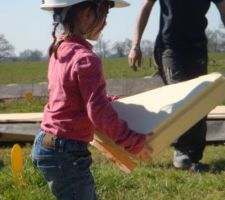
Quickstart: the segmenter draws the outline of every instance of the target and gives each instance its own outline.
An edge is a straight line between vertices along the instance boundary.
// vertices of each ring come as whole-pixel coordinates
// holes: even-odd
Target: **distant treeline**
[[[21,52],[16,57],[15,51],[15,47],[7,40],[3,34],[0,34],[0,62],[13,61],[34,61],[47,60],[49,56],[38,50],[27,49]],[[126,57],[128,54],[132,43],[131,39],[126,38],[124,41],[118,41],[111,43],[110,40],[105,40],[102,34],[94,45],[94,50],[99,56],[103,58],[120,57]],[[214,31],[210,30],[205,31],[208,38],[208,48],[209,52],[225,52],[225,28],[221,28]],[[144,56],[151,56],[153,52],[154,46],[154,42],[147,40],[142,40],[141,45],[142,52]]]

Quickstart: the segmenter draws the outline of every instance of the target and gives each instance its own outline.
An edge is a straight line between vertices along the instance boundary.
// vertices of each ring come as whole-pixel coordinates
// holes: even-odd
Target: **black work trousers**
[[[187,80],[198,77],[198,76],[207,74],[207,64],[208,58],[207,47],[204,43],[203,45],[198,45],[188,48],[179,48],[181,49],[167,48],[158,50],[159,54],[156,54],[159,67],[165,83],[167,84],[171,84]],[[192,162],[198,162],[202,157],[206,142],[205,137],[206,139],[206,133],[207,129],[206,122],[206,117],[197,123],[178,139],[174,144],[175,149],[179,151],[184,154],[188,155]]]

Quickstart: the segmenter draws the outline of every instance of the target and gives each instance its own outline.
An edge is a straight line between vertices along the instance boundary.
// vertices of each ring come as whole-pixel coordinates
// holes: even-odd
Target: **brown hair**
[[[89,7],[93,8],[95,11],[97,6],[95,3],[91,2],[81,2],[83,3],[76,4],[70,7],[68,11],[64,20],[62,21],[61,22],[54,19],[52,35],[53,39],[53,41],[49,48],[49,58],[54,52],[54,55],[56,59],[58,58],[57,53],[58,48],[62,42],[64,42],[67,38],[73,34],[74,26],[74,19],[78,9],[81,9]],[[60,23],[62,23],[64,27],[66,27],[68,28],[67,32],[64,33],[65,35],[64,39],[57,41],[56,32],[57,28]],[[59,17],[63,10],[63,8],[58,8],[60,9],[55,9],[54,12],[53,18],[58,15]]]
[[[53,14],[54,22],[53,24],[54,26],[52,33],[53,41],[49,48],[49,57],[54,53],[55,58],[57,59],[58,57],[57,55],[57,51],[62,42],[63,42],[67,39],[73,34],[74,26],[74,20],[76,16],[77,10],[82,9],[89,7],[93,9],[95,13],[96,17],[96,21],[94,22],[93,27],[91,27],[89,31],[91,31],[98,22],[99,20],[99,13],[98,15],[99,10],[101,7],[101,5],[107,5],[111,7],[115,6],[114,5],[114,3],[109,1],[104,1],[103,3],[99,4],[98,4],[95,2],[86,1],[72,6],[71,6],[67,12],[67,13],[64,20],[63,18],[63,22],[60,18],[59,20],[55,19],[56,17],[60,17],[61,13],[63,12],[63,8],[58,8],[54,10],[54,16]],[[67,27],[67,32],[64,33],[65,35],[64,39],[57,41],[56,32],[57,28],[60,23],[62,23],[64,27]]]

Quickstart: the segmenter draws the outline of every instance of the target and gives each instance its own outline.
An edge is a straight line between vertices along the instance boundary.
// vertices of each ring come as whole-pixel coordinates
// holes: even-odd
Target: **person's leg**
[[[87,149],[87,145],[86,145],[81,142],[77,142],[69,140],[57,139],[56,146],[55,148],[49,148],[44,145],[44,133],[41,132],[36,138],[33,146],[32,153],[32,158],[33,162],[37,167],[48,183],[50,189],[57,199],[62,200],[98,200],[95,192],[94,181],[91,173],[89,168],[92,162],[90,153]]]
[[[184,70],[184,66],[182,62],[182,57],[180,53],[175,50],[171,49],[165,49],[162,54],[162,62],[163,68],[165,75],[166,80],[168,84],[172,84],[180,82],[187,80],[187,77]]]
[[[199,162],[202,158],[206,143],[206,131],[207,133],[206,117],[205,117],[197,123],[189,130],[187,134],[183,135],[177,142],[175,145],[175,149],[179,150],[184,141],[188,141],[182,146],[189,146],[188,148],[188,152],[189,156],[191,159],[192,163],[191,170],[195,171],[208,170],[209,166],[199,163]],[[189,50],[184,58],[185,68],[185,72],[187,76],[188,79],[196,78],[196,77],[207,74],[207,60],[208,62],[207,48],[205,44],[203,42],[203,44]],[[189,138],[184,138],[187,137]]]
[[[202,159],[204,149],[205,147],[205,141],[207,129],[206,122],[206,117],[205,117],[197,123],[189,130],[187,135],[185,135],[178,140],[177,147],[179,150],[179,146],[183,144],[184,140],[189,142],[190,147],[189,148],[189,153],[192,160],[192,162],[197,162]],[[196,78],[196,77],[207,74],[207,50],[206,45],[202,44],[204,45],[188,50],[183,58],[185,73],[188,79]]]
[[[174,144],[175,150],[174,159],[174,163],[175,167],[180,168],[189,168],[192,163],[196,163],[200,161],[202,159],[204,148],[205,150],[205,141],[207,128],[206,125],[206,119],[204,118],[198,122],[177,140]]]
[[[182,56],[176,51],[172,49],[166,49],[163,51],[162,58],[162,62],[165,74],[166,79],[169,85],[170,84],[181,82],[187,79],[182,61]],[[190,149],[189,144],[188,146],[190,139],[188,138],[192,136],[187,132],[176,141],[175,144],[174,161],[173,163],[176,168],[188,168],[190,167],[192,162],[188,153],[189,148]]]
[[[164,69],[166,73],[166,77],[169,84],[191,79],[196,77],[207,73],[207,51],[200,49],[195,49],[184,51],[175,51],[168,48],[163,54],[163,63]],[[193,163],[197,163],[201,160],[205,146],[206,128],[206,122],[205,118],[197,123],[176,141],[174,145],[175,149],[174,158],[174,167],[185,169],[186,168],[191,168],[193,165]]]
[[[75,200],[97,200],[97,197],[95,191],[94,180],[92,175],[90,171],[90,166],[92,162],[92,159],[90,153],[87,149],[84,149],[78,152],[74,149],[73,144],[69,145],[67,145],[67,147],[66,151],[69,157],[65,161],[63,169],[65,181],[66,186],[65,186],[63,191],[61,193],[61,199],[64,200],[72,199]]]

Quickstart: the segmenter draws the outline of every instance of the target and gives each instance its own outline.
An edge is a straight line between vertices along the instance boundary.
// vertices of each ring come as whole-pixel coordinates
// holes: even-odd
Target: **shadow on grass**
[[[218,160],[211,162],[212,167],[213,165],[212,172],[213,173],[220,173],[225,171],[225,159],[222,159]]]
[[[174,169],[174,167],[172,163],[159,163],[155,164],[152,164],[151,167],[154,168],[168,169]]]
[[[218,174],[222,172],[225,172],[225,159],[219,159],[221,160],[216,160],[211,162],[210,164],[211,168],[210,171],[206,172],[203,173],[205,173]],[[150,166],[155,169],[158,168],[162,169],[163,170],[168,170],[175,169],[172,163],[157,163]]]
[[[4,167],[4,163],[1,159],[0,162],[0,170]]]

